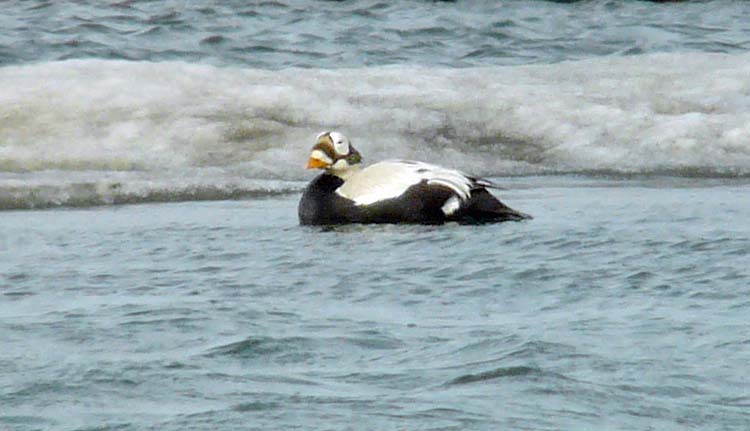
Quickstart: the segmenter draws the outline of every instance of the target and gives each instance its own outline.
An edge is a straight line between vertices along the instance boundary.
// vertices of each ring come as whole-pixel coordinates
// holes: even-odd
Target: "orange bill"
[[[306,169],[323,169],[329,166],[328,165],[328,164],[324,162],[319,159],[312,157],[310,157],[307,162]]]

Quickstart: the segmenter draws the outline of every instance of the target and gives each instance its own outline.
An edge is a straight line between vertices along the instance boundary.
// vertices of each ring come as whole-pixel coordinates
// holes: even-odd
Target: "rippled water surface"
[[[747,367],[750,351],[746,319],[750,304],[750,231],[747,186],[740,183],[661,180],[610,181],[547,177],[512,180],[513,190],[502,193],[506,201],[537,216],[529,222],[476,226],[352,226],[329,229],[297,227],[294,214],[298,195],[243,201],[146,205],[80,210],[3,213],[0,316],[3,350],[0,354],[0,424],[7,429],[290,429],[314,425],[319,429],[746,429],[750,424]]]
[[[0,21],[0,64],[96,57],[114,59],[159,61],[168,60],[206,61],[216,64],[236,64],[273,69],[290,66],[328,68],[407,63],[452,66],[541,63],[606,55],[626,55],[684,50],[728,53],[745,52],[750,46],[750,28],[745,24],[750,14],[750,4],[727,0],[670,3],[599,1],[565,2],[520,1],[500,2],[381,2],[368,0],[344,2],[277,1],[257,2],[240,1],[196,3],[178,1],[60,2],[34,0],[6,5]]]

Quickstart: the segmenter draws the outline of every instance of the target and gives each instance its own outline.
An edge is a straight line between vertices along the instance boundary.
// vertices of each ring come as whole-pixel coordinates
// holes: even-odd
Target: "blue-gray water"
[[[5,4],[0,19],[0,369],[0,430],[27,430],[406,429],[413,430],[750,430],[750,155],[750,5],[741,1],[668,3],[596,1],[475,3],[283,2],[210,4],[134,1],[116,3],[28,1]],[[301,169],[316,133],[335,128],[347,133],[368,162],[390,157],[423,159],[490,177],[508,188],[496,192],[508,205],[534,215],[533,221],[495,225],[298,227],[295,210],[300,191],[312,174]]]
[[[603,1],[555,2],[518,1],[496,2],[442,2],[410,1],[391,3],[371,0],[340,2],[229,1],[204,3],[180,1],[157,2],[145,1],[100,2],[82,1],[61,3],[48,0],[34,0],[5,5],[0,24],[4,30],[0,36],[0,64],[96,57],[111,59],[159,61],[172,60],[195,61],[276,69],[291,66],[319,68],[357,67],[390,64],[422,64],[456,66],[540,63],[600,56],[677,51],[740,53],[750,48],[750,28],[746,25],[750,7],[746,2],[730,0],[672,3]]]

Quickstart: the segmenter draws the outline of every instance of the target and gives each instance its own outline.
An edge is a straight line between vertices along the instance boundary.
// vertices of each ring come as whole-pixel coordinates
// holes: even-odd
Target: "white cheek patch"
[[[333,163],[333,161],[325,152],[316,149],[311,152],[310,157],[321,161],[329,165]]]
[[[455,195],[450,198],[442,205],[441,209],[443,213],[447,216],[451,215],[459,209],[461,205],[461,201],[458,196]]]

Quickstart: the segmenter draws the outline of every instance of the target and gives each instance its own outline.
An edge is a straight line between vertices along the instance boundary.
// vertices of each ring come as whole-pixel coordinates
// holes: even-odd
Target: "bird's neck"
[[[326,171],[330,174],[338,177],[345,181],[349,179],[352,175],[359,171],[360,171],[361,167],[357,165],[353,166],[349,166],[345,168],[341,169],[337,169],[333,170],[333,169]]]

